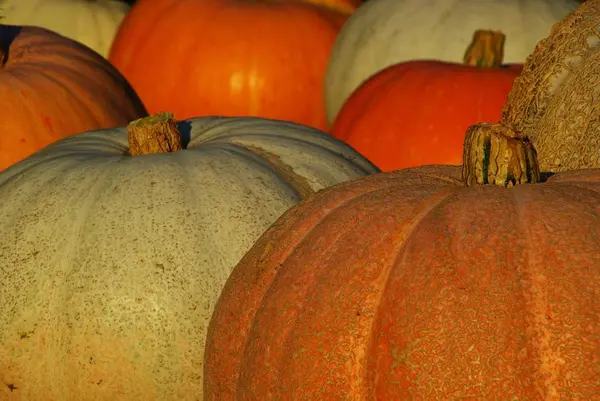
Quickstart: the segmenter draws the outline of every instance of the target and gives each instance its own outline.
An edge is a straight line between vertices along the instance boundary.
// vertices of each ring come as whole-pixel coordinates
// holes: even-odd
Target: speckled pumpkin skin
[[[201,400],[204,345],[210,315],[229,272],[262,233],[290,206],[321,188],[378,171],[375,167],[346,145],[324,133],[290,123],[248,118],[214,118],[196,118],[179,123],[184,138],[192,136],[186,150],[168,154],[128,156],[125,128],[91,132],[66,138],[0,173],[0,400],[17,401],[106,401]]]
[[[468,398],[482,400],[593,400],[600,394],[600,302],[600,169],[560,173],[544,184],[520,185],[509,189],[492,186],[466,188],[461,183],[459,166],[427,166],[376,175],[333,187],[290,209],[263,235],[233,271],[222,292],[209,327],[205,366],[205,400],[452,400]]]

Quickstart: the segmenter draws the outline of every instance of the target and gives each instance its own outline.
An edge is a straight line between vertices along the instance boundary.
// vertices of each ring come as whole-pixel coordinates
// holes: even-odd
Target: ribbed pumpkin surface
[[[596,399],[600,391],[600,303],[600,170],[585,170],[557,175],[544,184],[520,185],[509,189],[491,186],[467,188],[460,183],[460,167],[428,166],[368,177],[331,188],[290,209],[258,241],[232,272],[218,303],[209,328],[205,367],[205,400],[403,400],[500,399],[505,400]]]

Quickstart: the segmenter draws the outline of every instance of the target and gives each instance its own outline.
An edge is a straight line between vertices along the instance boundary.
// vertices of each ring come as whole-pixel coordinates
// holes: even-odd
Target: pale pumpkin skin
[[[121,22],[131,7],[122,1],[108,0],[0,0],[0,16],[2,16],[2,23],[16,25],[28,25],[42,27],[56,32],[86,45],[106,58],[117,30]]]
[[[185,138],[191,131],[191,139],[186,149],[172,153],[129,157],[125,128],[90,132],[66,138],[0,173],[0,399],[13,401],[90,400],[201,400],[205,333],[215,302],[230,271],[254,242],[287,208],[322,188],[379,171],[347,145],[319,131],[289,123],[252,118],[205,117],[177,123]]]
[[[506,0],[502,1],[478,0],[436,0],[425,3],[421,0],[378,0],[366,2],[348,19],[336,39],[327,68],[325,83],[325,99],[328,123],[332,124],[340,108],[353,91],[369,77],[391,65],[409,60],[432,59],[460,63],[475,31],[480,29],[499,30],[506,34],[504,64],[523,63],[539,41],[548,35],[553,24],[559,21],[580,5],[576,0]]]

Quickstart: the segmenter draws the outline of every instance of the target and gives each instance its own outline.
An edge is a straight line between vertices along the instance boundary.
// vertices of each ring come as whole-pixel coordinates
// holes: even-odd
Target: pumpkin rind
[[[223,290],[210,323],[205,362],[205,400],[259,399],[263,400],[306,399],[388,400],[409,399],[444,400],[465,398],[484,399],[595,399],[600,392],[600,369],[597,356],[600,345],[600,306],[597,301],[600,286],[600,170],[584,170],[557,174],[544,183],[503,188],[492,186],[463,187],[458,166],[426,166],[375,175],[330,188],[288,210],[257,242],[234,269]]]
[[[580,5],[576,0],[519,0],[499,1],[477,0],[466,1],[456,0],[437,0],[429,3],[418,0],[378,0],[365,2],[349,19],[336,39],[328,65],[325,81],[325,99],[328,123],[332,124],[343,104],[360,84],[376,73],[394,64],[411,60],[431,59],[450,62],[460,62],[473,34],[476,29],[488,29],[502,31],[507,37],[505,56],[505,63],[522,63],[533,50],[537,42],[547,36],[552,26]]]
[[[0,45],[6,49],[6,58],[4,64],[0,63],[0,171],[59,139],[80,132],[123,125],[147,114],[143,105],[129,84],[108,61],[89,49],[74,41],[42,28],[5,25],[0,24]]]
[[[206,117],[179,122],[185,149],[173,153],[127,156],[127,135],[125,127],[79,134],[59,141],[0,173],[0,342],[0,398],[11,400],[201,400],[204,341],[209,318],[222,286],[232,268],[266,228],[294,203],[324,187],[379,171],[347,145],[321,132],[289,123],[259,119]]]

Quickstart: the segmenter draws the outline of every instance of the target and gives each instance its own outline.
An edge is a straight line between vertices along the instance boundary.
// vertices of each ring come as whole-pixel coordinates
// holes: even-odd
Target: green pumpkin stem
[[[135,120],[128,124],[127,128],[129,151],[130,156],[137,156],[146,154],[165,153],[175,152],[183,149],[181,134],[171,112],[162,112],[153,115]]]
[[[497,68],[502,66],[504,53],[504,46],[506,37],[502,32],[487,30],[478,30],[474,33],[472,41],[465,53],[464,58],[464,64],[484,68]]]
[[[465,136],[463,154],[463,167],[462,174],[464,182],[468,186],[491,184],[498,186],[511,187],[515,185],[540,182],[540,174],[538,165],[537,154],[531,142],[526,138],[520,138],[509,128],[500,124],[493,124],[481,123],[468,128]]]

